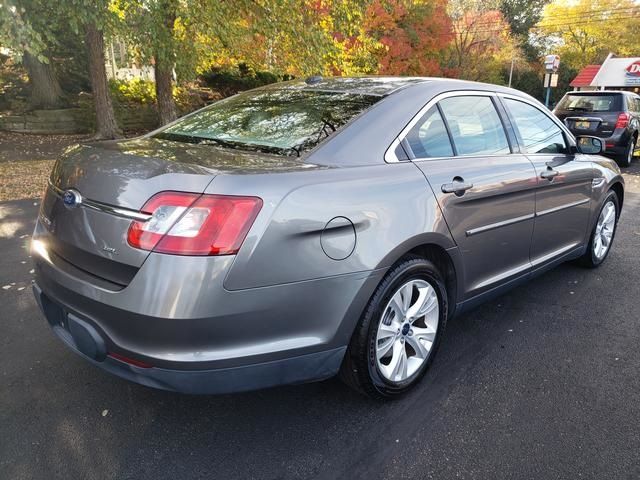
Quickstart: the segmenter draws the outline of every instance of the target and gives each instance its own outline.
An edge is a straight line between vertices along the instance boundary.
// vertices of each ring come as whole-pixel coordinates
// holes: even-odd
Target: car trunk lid
[[[557,115],[575,135],[590,135],[605,138],[613,134],[618,117],[617,113],[600,112],[587,115],[576,115],[575,112],[568,112]]]
[[[40,213],[41,224],[50,232],[47,240],[50,249],[59,259],[87,273],[121,286],[126,286],[150,252],[131,247],[127,241],[128,229],[146,202],[156,193],[169,190],[202,194],[213,178],[221,173],[241,174],[247,172],[300,169],[308,167],[300,159],[228,150],[202,145],[191,145],[151,138],[142,138],[134,140],[88,144],[71,148],[55,165]],[[64,194],[70,190],[81,199],[79,205],[65,205]]]

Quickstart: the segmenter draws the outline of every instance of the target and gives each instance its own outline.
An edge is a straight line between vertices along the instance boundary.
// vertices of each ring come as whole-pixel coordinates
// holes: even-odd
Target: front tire
[[[447,299],[446,288],[441,274],[432,262],[421,257],[411,256],[402,260],[389,271],[375,291],[360,320],[353,335],[340,372],[340,378],[349,386],[371,397],[380,399],[399,396],[415,386],[428,369],[437,351],[445,328],[447,316]]]
[[[605,199],[598,215],[598,219],[591,233],[590,240],[586,252],[580,259],[580,263],[584,266],[591,268],[597,267],[601,265],[609,254],[615,235],[620,210],[618,198],[614,191],[609,191]]]

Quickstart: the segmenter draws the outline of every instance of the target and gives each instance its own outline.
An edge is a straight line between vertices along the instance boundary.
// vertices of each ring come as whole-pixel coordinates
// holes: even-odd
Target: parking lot
[[[562,478],[633,479],[640,477],[640,254],[640,161],[625,172],[628,191],[613,249],[603,268],[588,271],[568,263],[451,322],[440,351],[427,378],[406,399],[382,404],[354,394],[336,380],[229,396],[189,396],[154,390],[116,378],[94,367],[67,349],[53,334],[38,311],[30,290],[29,238],[38,206],[33,200],[0,203],[0,452],[0,479],[81,478],[85,479],[198,478],[243,479],[332,478]]]

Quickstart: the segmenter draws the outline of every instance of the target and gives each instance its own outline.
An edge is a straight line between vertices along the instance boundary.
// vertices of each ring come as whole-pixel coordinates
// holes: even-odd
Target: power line
[[[640,21],[640,16],[636,16],[635,14],[640,15],[640,7],[634,7],[635,11],[626,11],[614,12],[613,16],[602,18],[593,18],[597,15],[593,15],[589,12],[585,12],[580,14],[544,17],[547,19],[561,19],[564,21],[571,20],[571,23],[562,22],[561,24],[548,24],[544,26],[545,28],[560,25],[580,24],[584,23],[613,21],[619,19],[629,19],[638,18]],[[469,27],[490,27],[496,24],[495,22],[486,20],[470,24]]]
[[[580,21],[574,21],[567,23],[548,24],[541,27],[540,26],[532,27],[532,29],[538,29],[542,28],[546,29],[562,27],[581,26],[589,25],[594,23],[609,22],[619,20],[638,19],[638,17],[634,15],[630,16],[617,16],[604,19],[587,19]],[[443,33],[440,35],[451,35],[449,34],[457,35],[469,32],[476,34],[483,33],[496,33],[509,30],[505,28],[499,29],[500,27],[484,29],[475,29],[474,27],[479,26],[483,28],[490,25],[495,25],[493,24],[475,24],[473,25],[469,25],[468,28],[462,28],[461,31],[452,31],[447,33]]]

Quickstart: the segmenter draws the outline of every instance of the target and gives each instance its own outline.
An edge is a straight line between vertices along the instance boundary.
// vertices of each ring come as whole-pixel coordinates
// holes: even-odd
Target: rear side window
[[[477,96],[462,96],[443,99],[439,103],[445,119],[450,131],[457,155],[508,154],[510,150],[506,135],[501,121],[493,103],[489,97]]]
[[[524,153],[566,153],[566,146],[563,133],[559,126],[540,110],[526,103],[511,99],[505,98],[504,102],[509,112],[521,139],[524,149]]]
[[[442,157],[453,156],[453,151],[445,125],[437,107],[434,106],[429,109],[408,134],[406,138],[414,154],[417,158]]]
[[[617,112],[622,110],[622,94],[567,94],[556,107],[557,111],[595,112]]]

